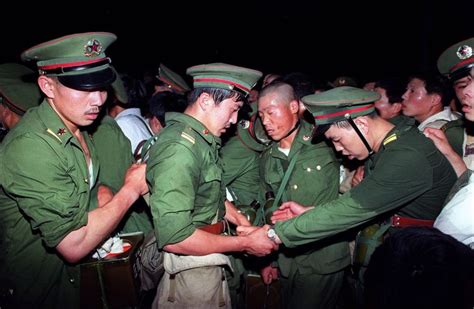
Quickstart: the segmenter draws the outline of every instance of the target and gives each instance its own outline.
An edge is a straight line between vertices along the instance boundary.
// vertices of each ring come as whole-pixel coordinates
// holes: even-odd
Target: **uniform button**
[[[317,170],[321,170],[321,166],[319,165],[317,165],[316,168]]]
[[[312,169],[309,167],[307,168],[307,172],[311,172]]]
[[[70,278],[69,281],[71,284],[74,284],[75,280],[72,278]]]
[[[85,183],[88,183],[90,181],[87,179],[88,178],[84,179]]]
[[[298,186],[295,184],[294,186],[293,184],[293,189],[296,190],[297,190]]]

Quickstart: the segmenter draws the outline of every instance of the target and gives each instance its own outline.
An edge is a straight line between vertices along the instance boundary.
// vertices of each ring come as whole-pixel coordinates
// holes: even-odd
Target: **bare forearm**
[[[85,256],[100,244],[105,239],[110,236],[110,233],[114,230],[129,208],[138,197],[140,195],[124,186],[107,204],[88,213],[88,224],[87,225],[68,234],[60,243],[56,248],[61,255],[68,261],[73,263],[78,261]]]
[[[257,228],[247,235],[239,236],[223,236],[211,234],[197,229],[192,235],[179,243],[167,245],[163,248],[169,252],[176,253],[194,255],[206,255],[212,253],[218,253],[244,251],[250,254],[258,256],[264,256],[278,249],[278,245],[267,236],[268,227],[270,226],[266,225],[260,228]]]
[[[166,245],[164,248],[165,250],[173,253],[199,256],[214,253],[232,252],[243,251],[245,248],[245,242],[244,237],[232,236],[225,236],[208,233],[197,229],[193,234],[184,240],[178,243]]]
[[[467,167],[465,163],[462,158],[458,154],[453,151],[446,154],[445,155],[448,160],[452,166],[456,173],[456,174],[458,177],[462,175],[467,169]]]

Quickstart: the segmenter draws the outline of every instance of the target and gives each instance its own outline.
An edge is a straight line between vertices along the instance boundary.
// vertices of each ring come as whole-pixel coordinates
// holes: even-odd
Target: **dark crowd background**
[[[278,1],[176,1],[165,1],[89,2],[62,2],[58,4],[44,2],[22,3],[5,3],[1,10],[0,33],[2,40],[0,51],[0,62],[20,61],[19,54],[24,50],[39,43],[67,34],[92,31],[109,31],[117,34],[118,39],[107,51],[119,71],[131,73],[157,69],[160,61],[182,75],[187,67],[197,64],[213,62],[224,62],[253,68],[266,72],[284,73],[294,71],[301,71],[317,79],[329,80],[342,75],[354,76],[361,81],[374,79],[381,76],[409,74],[416,71],[434,70],[437,56],[448,46],[463,39],[474,36],[474,1],[430,1],[426,0],[400,1],[300,1],[296,0]]]

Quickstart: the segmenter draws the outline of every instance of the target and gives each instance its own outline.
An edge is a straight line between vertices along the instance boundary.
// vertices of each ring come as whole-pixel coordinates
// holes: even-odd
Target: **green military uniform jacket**
[[[463,147],[465,136],[465,130],[466,126],[464,117],[447,123],[440,129],[444,131],[449,143],[453,149],[459,156],[463,157]]]
[[[235,136],[230,138],[228,142],[222,147],[220,153],[223,170],[223,181],[226,187],[229,189],[236,199],[234,202],[235,206],[242,205],[248,205],[254,200],[258,200],[259,186],[260,183],[259,172],[260,152],[254,150],[246,147],[241,141],[238,136]]]
[[[274,143],[271,147],[263,153],[261,164],[261,177],[264,183],[263,193],[272,190],[276,196],[289,163],[298,152],[297,160],[283,194],[280,203],[286,201],[295,201],[304,205],[320,205],[335,199],[338,195],[339,179],[339,165],[332,148],[324,142],[312,144],[311,140],[313,126],[303,121],[293,143],[288,157],[278,150],[278,143]],[[335,240],[324,244],[310,244],[302,248],[298,248],[298,251],[280,247],[278,262],[282,275],[288,276],[291,268],[296,267],[300,274],[308,274],[312,273],[325,274],[336,272],[347,266],[350,262],[348,242],[339,240]]]
[[[150,150],[150,156],[147,162],[147,170],[146,177],[150,187],[150,205],[159,247],[162,248],[166,245],[180,242],[192,235],[197,227],[209,224],[215,219],[219,209],[218,217],[222,218],[225,211],[224,201],[225,195],[225,189],[222,180],[222,170],[218,154],[220,139],[211,134],[203,124],[189,115],[176,113],[169,113],[167,120],[168,125],[159,134],[157,140]]]
[[[420,219],[434,220],[440,212],[444,201],[456,178],[455,172],[445,157],[436,148],[433,143],[414,127],[401,124],[392,129],[386,136],[378,152],[369,157],[366,161],[365,170],[366,176],[361,183],[334,201],[319,206],[291,220],[277,223],[275,229],[278,235],[285,245],[292,247],[331,236],[375,219],[383,220],[395,213],[404,216]]]
[[[78,269],[67,265],[54,249],[67,234],[87,224],[87,212],[90,199],[90,178],[84,154],[79,143],[67,129],[64,124],[45,100],[40,106],[31,109],[25,114],[20,122],[6,137],[0,148],[0,182],[2,186],[0,197],[0,276],[0,285],[13,290],[13,299],[16,306],[23,307],[70,308],[79,306]],[[92,179],[96,179],[99,165],[95,150],[88,135],[83,133],[89,148],[94,174]]]
[[[119,191],[123,184],[127,170],[133,162],[133,157],[130,151],[131,147],[130,142],[116,122],[112,117],[105,115],[97,126],[91,128],[92,139],[96,150],[100,166],[98,178],[98,183],[108,186],[115,193]],[[153,229],[151,215],[149,209],[144,200],[140,198],[135,202],[121,221],[116,230],[122,233],[127,233],[141,231],[145,233]],[[93,198],[90,204],[89,210],[94,210],[97,206],[97,199]],[[96,185],[91,193],[93,197],[97,196],[98,185]]]

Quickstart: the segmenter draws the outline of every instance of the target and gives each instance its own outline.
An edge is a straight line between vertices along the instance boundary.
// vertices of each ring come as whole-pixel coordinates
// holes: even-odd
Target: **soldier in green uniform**
[[[438,68],[441,74],[445,76],[452,82],[455,93],[462,105],[462,109],[465,119],[456,121],[448,124],[444,131],[444,133],[434,129],[426,129],[425,134],[434,141],[438,147],[447,157],[460,177],[467,169],[474,170],[474,102],[473,85],[472,81],[474,78],[474,38],[469,38],[453,45],[446,49],[440,56],[438,60]],[[456,144],[462,145],[462,147],[456,147]]]
[[[194,89],[188,96],[189,105],[183,114],[169,113],[166,126],[160,133],[151,149],[147,165],[147,179],[150,185],[150,205],[159,247],[164,249],[164,262],[165,274],[159,284],[154,306],[167,307],[182,307],[205,308],[221,306],[230,307],[227,288],[222,269],[229,262],[226,256],[212,253],[235,252],[245,251],[255,255],[265,255],[277,248],[275,243],[264,238],[268,225],[247,236],[229,236],[221,235],[224,217],[235,224],[239,224],[239,215],[234,209],[224,206],[225,191],[222,179],[222,168],[218,153],[220,145],[220,135],[236,122],[237,114],[250,90],[261,76],[261,72],[228,64],[214,63],[188,68],[187,73],[193,77]]]
[[[336,149],[349,158],[366,159],[365,168],[365,177],[360,184],[333,201],[309,207],[302,206],[294,202],[283,203],[271,218],[275,223],[274,229],[269,229],[269,235],[278,243],[282,243],[288,247],[295,247],[329,237],[366,223],[385,220],[389,221],[388,226],[399,227],[414,225],[432,225],[434,220],[441,210],[442,205],[456,178],[455,172],[446,159],[427,138],[415,128],[404,124],[394,125],[376,115],[373,103],[380,98],[377,93],[351,87],[340,87],[325,92],[304,97],[303,101],[314,116],[319,132],[324,132],[325,136],[333,143]],[[298,216],[290,220],[286,220],[294,216]]]
[[[272,146],[263,153],[260,170],[263,190],[262,194],[269,191],[274,192],[277,205],[281,201],[295,201],[307,205],[317,205],[325,203],[337,198],[339,185],[339,164],[332,148],[322,141],[312,144],[313,126],[299,117],[299,101],[292,86],[283,82],[273,82],[261,91],[258,100],[258,111],[268,135],[275,141]],[[334,308],[342,286],[344,269],[350,262],[348,242],[340,239],[333,239],[323,244],[310,244],[297,249],[281,248],[278,255],[277,265],[269,265],[262,270],[262,277],[266,285],[280,277],[283,290],[284,308]],[[277,277],[277,266],[281,275]]]
[[[239,212],[245,215],[249,220],[248,224],[258,225],[257,219],[262,217],[257,216],[257,210],[250,207],[251,203],[259,200],[259,187],[260,183],[259,170],[261,152],[267,147],[269,140],[266,136],[260,120],[257,116],[257,114],[253,114],[249,120],[241,120],[237,125],[237,130],[236,135],[231,137],[220,150],[223,171],[222,178],[226,188],[227,199],[226,203],[232,202]],[[233,307],[239,307],[245,285],[243,279],[247,272],[245,261],[251,262],[240,254],[234,254],[229,257],[232,263],[233,271],[227,273],[228,282],[232,300]]]
[[[96,150],[100,168],[98,176],[98,183],[105,185],[114,192],[118,192],[123,185],[127,169],[131,166],[134,161],[132,153],[129,150],[131,149],[130,142],[114,119],[106,114],[106,109],[104,108],[99,119],[87,129],[91,136]],[[143,198],[139,198],[129,210],[117,227],[117,232],[124,233],[128,233],[140,231],[146,233],[153,229],[151,215],[149,208]],[[109,92],[108,97],[112,97],[117,96],[121,102],[128,103],[128,97],[122,79],[118,78],[112,84],[112,88]],[[89,210],[94,210],[97,206],[96,199],[91,199]],[[92,196],[96,196],[99,186],[95,186],[92,191]]]
[[[133,165],[127,173],[124,186],[113,197],[110,189],[102,188],[98,197],[100,207],[89,212],[89,204],[99,168],[97,154],[87,133],[82,131],[83,127],[91,124],[97,117],[107,95],[106,88],[116,77],[109,64],[110,60],[103,52],[117,38],[113,33],[91,32],[66,36],[34,46],[22,54],[23,60],[36,60],[39,71],[37,82],[46,99],[37,107],[32,108],[23,116],[22,120],[7,136],[0,148],[0,182],[2,189],[0,193],[0,245],[2,249],[0,255],[0,276],[2,307],[25,308],[37,307],[46,308],[73,308],[79,306],[79,287],[77,263],[99,245],[115,228],[134,201],[148,189],[144,178],[145,165]]]
[[[40,103],[41,95],[35,80],[37,75],[31,70],[25,66],[15,63],[6,63],[0,65],[0,121],[4,129],[11,129],[19,122],[21,118],[29,108],[36,106]],[[0,138],[0,142],[4,139]]]
[[[231,198],[230,200],[236,205],[248,205],[255,200],[259,200],[258,196],[260,183],[259,170],[260,155],[264,149],[268,146],[269,141],[264,132],[260,119],[254,113],[250,120],[241,120],[237,125],[237,133],[227,141],[220,151],[223,170],[223,180]]]

